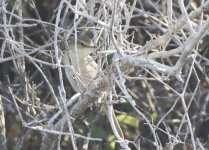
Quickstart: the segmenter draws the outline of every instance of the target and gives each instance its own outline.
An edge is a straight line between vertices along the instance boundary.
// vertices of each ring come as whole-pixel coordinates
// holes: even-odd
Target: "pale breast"
[[[93,60],[91,56],[87,56],[86,58],[82,59],[78,57],[67,54],[68,55],[64,55],[64,57],[63,61],[65,65],[71,65],[72,67],[65,68],[65,72],[68,80],[76,92],[82,92],[86,90],[90,90],[96,88],[96,81],[95,79],[97,75],[97,65],[95,61]]]

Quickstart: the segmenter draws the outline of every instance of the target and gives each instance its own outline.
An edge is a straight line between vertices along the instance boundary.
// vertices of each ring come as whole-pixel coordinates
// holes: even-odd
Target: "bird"
[[[97,84],[99,76],[98,73],[98,66],[94,59],[89,55],[97,50],[97,48],[92,39],[93,37],[92,32],[86,32],[85,34],[79,35],[78,34],[77,40],[73,39],[69,42],[69,47],[68,51],[64,54],[64,61],[63,61],[65,65],[69,65],[72,67],[66,67],[65,69],[65,73],[67,78],[75,92],[79,92],[81,93],[86,91],[87,90],[91,90],[97,88]],[[120,137],[124,138],[123,133],[117,120],[114,111],[113,111],[111,115],[114,123],[120,136]],[[108,113],[108,109],[106,105],[102,108],[102,112],[105,113],[108,119],[111,120]]]
[[[97,48],[94,43],[91,37],[94,36],[89,33],[86,33],[86,34],[78,36],[77,40],[74,39],[70,41],[68,51],[64,54],[64,58],[63,61],[65,65],[71,65],[71,67],[66,67],[65,69],[65,73],[67,78],[75,92],[82,92],[96,88],[96,79],[95,81],[98,72],[97,65],[96,63],[90,55],[92,52],[96,51]]]

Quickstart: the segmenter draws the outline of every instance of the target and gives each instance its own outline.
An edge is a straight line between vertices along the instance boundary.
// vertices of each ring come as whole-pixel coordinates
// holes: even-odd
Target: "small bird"
[[[65,68],[65,72],[68,80],[73,88],[76,92],[83,92],[87,90],[91,90],[96,88],[97,86],[98,69],[97,64],[90,55],[92,52],[96,51],[97,48],[92,40],[93,36],[91,32],[87,32],[85,35],[79,36],[78,35],[77,42],[73,39],[69,44],[69,48],[68,52],[64,55],[64,64],[67,65],[71,65],[71,67]],[[121,138],[122,137],[123,139],[123,134],[119,124],[116,118],[114,111],[113,111],[111,115],[114,123]],[[106,105],[102,108],[102,112],[104,112],[107,116],[109,120],[111,120],[108,114],[108,109]]]
[[[90,90],[96,88],[96,81],[95,79],[97,75],[97,65],[96,63],[90,55],[92,52],[96,51],[97,47],[95,45],[92,40],[91,34],[87,32],[85,35],[79,36],[78,36],[77,40],[77,44],[74,38],[69,44],[69,49],[64,56],[64,64],[67,65],[71,65],[71,67],[65,68],[65,71],[67,78],[75,91],[78,92],[82,92],[86,90]]]

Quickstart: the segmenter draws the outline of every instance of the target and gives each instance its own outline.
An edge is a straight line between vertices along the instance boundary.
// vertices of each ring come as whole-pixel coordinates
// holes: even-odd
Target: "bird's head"
[[[73,38],[75,39],[71,40],[70,45],[70,50],[71,52],[69,53],[74,53],[76,54],[77,52],[78,57],[84,58],[86,57],[97,49],[97,47],[95,43],[94,44],[93,36],[92,32],[87,32],[83,34],[77,36],[77,39]]]

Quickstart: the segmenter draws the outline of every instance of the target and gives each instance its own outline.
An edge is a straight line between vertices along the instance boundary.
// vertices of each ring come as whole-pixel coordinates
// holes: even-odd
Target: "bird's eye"
[[[81,46],[85,46],[85,43],[84,42],[80,42]]]

